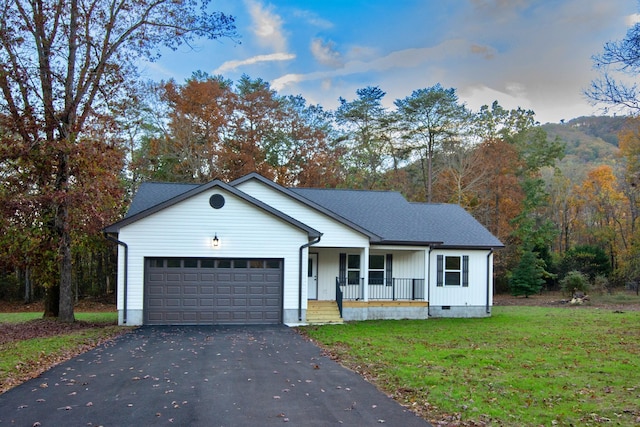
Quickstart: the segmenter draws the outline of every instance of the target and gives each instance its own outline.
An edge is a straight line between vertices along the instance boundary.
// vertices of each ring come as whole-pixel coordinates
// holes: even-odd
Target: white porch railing
[[[368,300],[388,300],[392,301],[401,300],[409,301],[414,300],[425,300],[424,279],[410,278],[392,278],[390,279],[370,282],[368,286]],[[363,288],[365,279],[361,279],[360,283],[356,284],[347,284],[345,280],[336,279],[336,283],[338,283],[344,300],[360,300],[364,298]]]

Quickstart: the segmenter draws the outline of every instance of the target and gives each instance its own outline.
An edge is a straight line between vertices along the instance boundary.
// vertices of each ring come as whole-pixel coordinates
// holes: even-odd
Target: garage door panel
[[[165,300],[165,306],[168,308],[174,308],[181,307],[181,299],[169,298]]]
[[[267,307],[275,308],[279,308],[280,304],[280,300],[279,299],[271,298],[265,298],[264,301],[264,306]]]
[[[147,278],[147,281],[150,282],[160,282],[164,283],[166,281],[164,273],[150,273]]]
[[[193,308],[198,307],[198,300],[194,298],[186,298],[182,299],[183,303],[184,304],[182,304],[184,308]]]
[[[165,294],[170,296],[177,295],[181,295],[182,291],[182,286],[175,284],[170,284],[172,285],[167,285],[165,288]]]
[[[200,322],[205,324],[214,322],[214,315],[213,311],[201,311],[200,313],[199,311],[199,316]]]
[[[278,260],[244,260],[176,258],[161,259],[156,257],[153,263],[145,263],[145,324],[207,324],[280,323],[282,318],[282,262]]]
[[[183,321],[186,322],[194,322],[198,320],[198,317],[197,312],[184,312],[182,318]]]
[[[216,294],[221,295],[230,295],[232,289],[230,285],[225,285],[221,284],[216,287]]]
[[[147,288],[147,293],[149,296],[164,295],[164,287],[160,286],[150,286],[148,287]]]
[[[247,286],[241,285],[235,285],[231,288],[232,290],[234,295],[246,295],[247,293]]]
[[[281,293],[281,289],[280,286],[270,285],[266,285],[264,288],[264,294],[271,295],[278,295]]]
[[[213,283],[208,283],[206,284],[199,284],[199,290],[200,294],[207,294],[212,295],[214,292],[214,287]]]

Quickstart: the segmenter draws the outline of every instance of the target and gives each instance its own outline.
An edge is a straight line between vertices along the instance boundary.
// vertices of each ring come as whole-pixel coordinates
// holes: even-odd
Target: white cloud
[[[330,29],[334,27],[333,23],[325,19],[321,18],[314,13],[307,10],[298,9],[294,11],[294,16],[301,19],[305,20],[308,24],[318,28],[325,29]]]
[[[249,58],[242,60],[234,60],[228,61],[224,63],[219,67],[213,71],[213,74],[222,74],[229,71],[232,71],[242,66],[249,65],[266,62],[280,61],[284,61],[291,60],[296,58],[296,54],[286,53],[272,53],[274,54],[259,55]]]
[[[334,49],[335,45],[332,41],[325,42],[318,38],[312,40],[311,45],[311,51],[315,59],[322,64],[335,68],[339,68],[345,65],[343,61],[339,52]]]
[[[287,40],[282,29],[283,20],[279,15],[274,12],[272,6],[266,6],[262,3],[256,0],[246,0],[245,2],[253,22],[253,32],[256,37],[259,44],[266,47],[269,47],[278,52],[287,51]]]
[[[404,49],[392,52],[387,55],[370,60],[355,60],[346,62],[342,68],[325,71],[319,71],[303,74],[286,74],[272,81],[272,89],[281,90],[288,86],[305,81],[323,80],[323,85],[327,85],[327,79],[362,73],[387,71],[393,69],[409,69],[423,66],[431,61],[440,60],[452,56],[458,56],[466,54],[470,51],[469,44],[462,40],[449,40],[435,47]]]
[[[630,27],[637,23],[640,23],[640,14],[636,13],[634,14],[632,14],[625,17],[625,24]]]

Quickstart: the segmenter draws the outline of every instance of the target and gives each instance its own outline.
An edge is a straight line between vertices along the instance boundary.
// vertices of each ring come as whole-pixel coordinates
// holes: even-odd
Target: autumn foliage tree
[[[319,106],[311,106],[300,96],[280,96],[263,80],[243,76],[237,84],[217,76],[197,72],[182,84],[170,81],[159,86],[159,97],[166,107],[168,122],[161,131],[156,130],[140,140],[134,155],[136,159],[132,167],[148,179],[183,182],[205,182],[215,179],[230,181],[251,172],[257,172],[284,185],[314,186],[336,186],[341,180],[340,145],[331,143],[331,116]]]
[[[34,263],[47,266],[51,283],[45,315],[57,315],[62,321],[73,321],[72,256],[72,236],[81,224],[73,222],[74,212],[84,210],[83,221],[92,224],[100,212],[85,211],[82,203],[103,190],[103,183],[94,179],[97,175],[87,171],[88,166],[108,175],[117,175],[119,170],[108,157],[118,150],[112,118],[114,106],[127,97],[126,90],[135,75],[135,63],[140,57],[154,58],[160,45],[174,48],[197,37],[215,38],[235,35],[233,19],[219,12],[210,13],[196,1],[134,1],[126,0],[114,1],[90,0],[46,1],[3,0],[0,4],[2,11],[0,22],[0,120],[3,168],[18,185],[2,193],[3,203],[8,199],[21,200],[14,210],[6,212],[13,217],[14,227],[7,231],[24,231],[45,250],[38,252]]]

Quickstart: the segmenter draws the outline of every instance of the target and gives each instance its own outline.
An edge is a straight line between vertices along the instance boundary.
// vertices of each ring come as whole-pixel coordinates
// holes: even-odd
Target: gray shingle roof
[[[129,217],[184,193],[194,188],[199,186],[199,184],[169,183],[154,182],[144,182],[139,187],[134,197],[125,217]]]
[[[356,223],[373,233],[382,237],[382,242],[406,244],[417,243],[437,243],[443,246],[460,247],[503,247],[502,243],[474,218],[460,206],[451,204],[437,204],[409,203],[400,193],[384,191],[371,191],[291,188],[293,192],[325,207],[339,216]]]
[[[435,244],[448,247],[472,247],[497,248],[505,246],[471,215],[458,205],[448,204],[409,203],[399,192],[385,191],[295,188],[285,189],[273,183],[269,183],[274,187],[299,200],[308,202],[314,208],[322,207],[324,212],[348,225],[357,227],[362,231],[368,231],[373,243],[405,244]],[[125,220],[133,217],[160,204],[200,187],[200,184],[185,184],[148,182],[141,184],[126,215]],[[230,188],[244,180],[240,179],[232,182]]]

